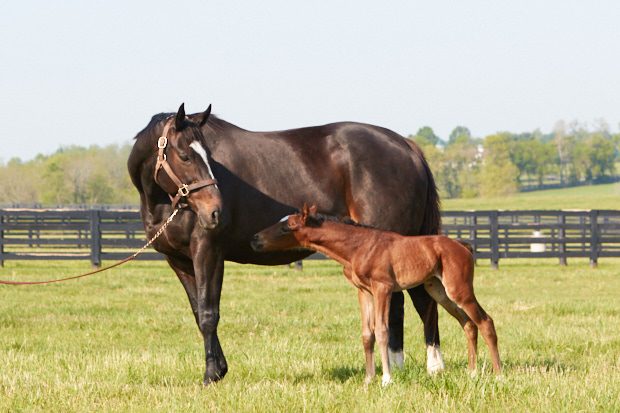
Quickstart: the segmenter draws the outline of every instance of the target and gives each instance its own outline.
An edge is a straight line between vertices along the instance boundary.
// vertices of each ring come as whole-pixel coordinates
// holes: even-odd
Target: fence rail
[[[596,267],[599,257],[620,257],[620,210],[591,210],[583,211],[561,210],[493,211],[443,211],[442,216],[444,234],[472,243],[476,259],[489,259],[492,266],[497,267],[501,258],[557,258],[561,264],[566,265],[568,258],[581,257],[589,258],[591,265]],[[0,209],[0,266],[7,260],[90,260],[93,265],[99,266],[103,260],[116,260],[126,257],[144,244],[145,236],[139,212],[126,210],[86,210]],[[137,258],[147,260],[161,259],[161,254],[148,251]]]

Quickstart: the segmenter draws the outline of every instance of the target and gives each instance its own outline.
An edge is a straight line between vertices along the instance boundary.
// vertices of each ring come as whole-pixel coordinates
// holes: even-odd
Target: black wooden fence
[[[530,210],[525,211],[444,211],[442,215],[444,233],[452,237],[470,242],[474,248],[476,259],[489,259],[492,266],[497,267],[501,258],[556,258],[565,266],[568,258],[579,257],[589,258],[591,265],[595,267],[600,257],[620,257],[620,210],[558,211]],[[138,212],[125,210],[98,210],[0,209],[0,266],[7,260],[90,260],[96,267],[104,260],[118,260],[131,254],[145,243],[145,236]],[[161,255],[151,250],[140,255],[138,259],[161,259]]]

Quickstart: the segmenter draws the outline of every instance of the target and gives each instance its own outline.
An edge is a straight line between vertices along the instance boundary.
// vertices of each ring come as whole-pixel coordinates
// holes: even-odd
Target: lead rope
[[[119,266],[134,259],[145,250],[161,235],[177,213],[181,209],[177,207],[157,231],[153,237],[147,241],[147,243],[134,253],[131,255],[111,265],[89,272],[74,276],[52,280],[27,282],[25,281],[10,281],[0,280],[0,284],[9,285],[28,285],[47,284],[65,281],[84,277],[108,270],[109,269]]]

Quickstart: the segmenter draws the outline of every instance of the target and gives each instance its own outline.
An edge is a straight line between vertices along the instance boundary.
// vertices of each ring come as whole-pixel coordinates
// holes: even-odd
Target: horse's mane
[[[357,222],[348,216],[338,217],[339,216],[326,215],[319,213],[313,215],[309,215],[310,218],[312,218],[318,222],[327,221],[345,224],[347,225],[364,228],[375,229],[375,227]]]
[[[175,116],[175,113],[167,113],[163,112],[152,116],[150,122],[133,138],[138,141],[149,141],[154,140],[159,137],[159,133],[155,133],[159,124],[162,123],[171,116]],[[216,115],[210,114],[209,118],[205,126],[212,132],[219,132],[225,129],[231,124],[223,120]],[[188,116],[191,118],[194,114]]]

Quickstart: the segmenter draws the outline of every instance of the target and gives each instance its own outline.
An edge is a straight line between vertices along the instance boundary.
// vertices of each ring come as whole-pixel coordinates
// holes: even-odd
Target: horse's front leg
[[[204,378],[204,385],[220,380],[224,377],[228,369],[226,360],[217,335],[217,328],[220,316],[220,301],[223,278],[224,262],[223,251],[208,241],[201,241],[192,252],[194,265],[197,300],[197,313],[198,323],[204,339],[205,357],[206,368]]]
[[[174,271],[179,279],[185,290],[197,325],[200,329],[200,325],[198,317],[198,309],[196,285],[193,266],[192,262],[188,260],[181,260],[167,256],[166,258],[170,266]]]

